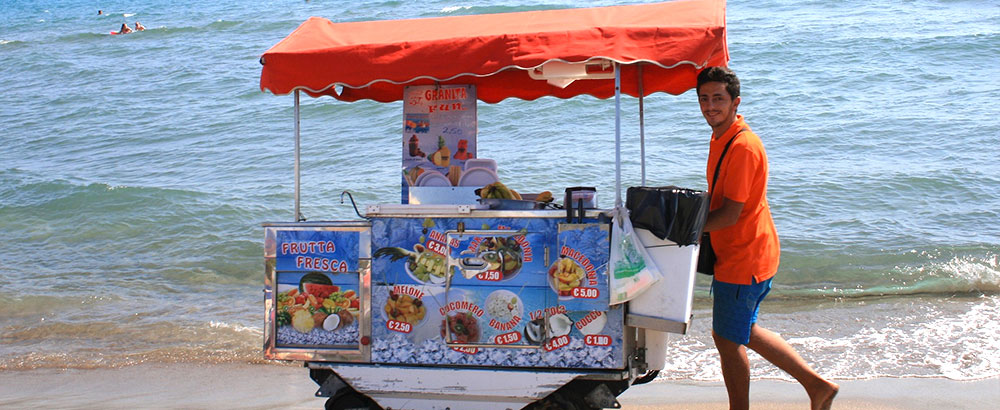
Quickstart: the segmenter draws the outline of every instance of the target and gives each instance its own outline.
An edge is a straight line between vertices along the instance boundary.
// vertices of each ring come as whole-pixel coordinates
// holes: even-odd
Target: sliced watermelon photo
[[[321,299],[329,297],[331,294],[336,293],[340,291],[340,287],[336,285],[331,285],[312,283],[302,283],[306,293]]]
[[[330,277],[325,274],[318,272],[309,272],[302,277],[299,282],[299,289],[300,293],[308,293],[305,285],[310,284],[328,285],[332,285],[332,281]]]

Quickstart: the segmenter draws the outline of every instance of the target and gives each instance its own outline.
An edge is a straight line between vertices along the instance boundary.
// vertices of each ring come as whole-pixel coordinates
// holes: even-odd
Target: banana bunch
[[[544,191],[539,194],[535,200],[539,202],[550,202],[554,200],[552,193],[549,191]]]
[[[503,184],[498,181],[493,183],[492,183],[485,186],[479,190],[479,197],[486,199],[492,198],[497,199],[513,199],[520,200],[521,198],[520,194],[508,188]]]

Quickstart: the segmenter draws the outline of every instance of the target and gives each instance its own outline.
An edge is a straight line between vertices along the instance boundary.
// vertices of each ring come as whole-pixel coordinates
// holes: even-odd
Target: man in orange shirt
[[[749,409],[749,363],[746,351],[747,346],[798,380],[807,391],[813,410],[829,409],[840,387],[820,377],[781,336],[756,324],[759,306],[768,293],[779,263],[780,245],[766,198],[768,163],[762,141],[749,127],[737,110],[740,100],[740,82],[733,72],[723,67],[709,67],[698,75],[697,92],[702,114],[713,130],[708,162],[709,189],[711,193],[710,210],[704,229],[709,232],[717,258],[712,286],[713,298],[713,338],[718,349],[731,409]],[[719,167],[717,183],[712,181],[717,163]],[[718,161],[725,151],[723,162]]]

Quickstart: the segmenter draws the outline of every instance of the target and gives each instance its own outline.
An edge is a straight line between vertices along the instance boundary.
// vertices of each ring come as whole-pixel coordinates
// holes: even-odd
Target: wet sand
[[[74,408],[95,409],[118,408],[171,408],[322,409],[325,399],[313,397],[317,387],[309,378],[307,370],[297,365],[195,365],[179,364],[175,365],[143,365],[113,369],[84,370],[44,369],[0,372],[0,408]],[[883,378],[868,380],[837,380],[842,389],[832,408],[865,410],[942,409],[954,410],[993,408],[1000,400],[1000,378],[964,382],[938,378]],[[727,409],[726,394],[722,383],[671,381],[659,381],[631,388],[618,398],[625,410],[682,409]],[[751,386],[751,406],[760,409],[805,409],[809,406],[804,391],[795,383],[771,380],[754,380]]]
[[[833,404],[832,409],[862,410],[961,409],[985,409],[994,408],[1000,400],[1000,378],[972,381],[957,381],[941,378],[880,378],[867,380],[833,380],[840,385],[840,390]],[[645,385],[633,386],[618,398],[625,410],[700,409],[728,409],[728,400],[723,382],[691,382],[672,381],[668,382],[653,382]],[[804,389],[798,383],[774,380],[753,380],[751,384],[751,409],[809,409],[809,401]]]

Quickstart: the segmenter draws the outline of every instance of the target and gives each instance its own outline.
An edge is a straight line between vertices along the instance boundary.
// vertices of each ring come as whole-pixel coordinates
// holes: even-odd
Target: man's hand
[[[738,220],[745,203],[734,201],[724,197],[722,206],[719,208],[710,212],[708,216],[703,231],[709,232],[725,228],[735,224]]]

